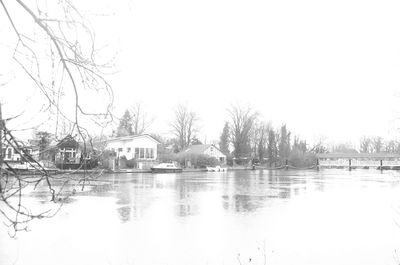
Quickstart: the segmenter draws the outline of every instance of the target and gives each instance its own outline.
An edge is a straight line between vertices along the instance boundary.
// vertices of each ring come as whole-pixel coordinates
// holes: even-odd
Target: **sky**
[[[173,118],[173,108],[178,104],[185,104],[198,113],[200,120],[200,139],[210,141],[217,140],[227,117],[227,110],[231,104],[248,104],[256,109],[265,121],[271,121],[276,128],[285,122],[291,131],[310,142],[323,138],[331,141],[356,143],[363,135],[380,135],[384,137],[399,138],[400,98],[400,15],[400,1],[357,1],[353,0],[325,1],[269,1],[206,0],[202,1],[115,0],[111,2],[103,0],[76,3],[96,31],[97,43],[104,46],[105,58],[115,57],[115,73],[107,76],[114,89],[115,115],[121,116],[125,110],[139,101],[155,119],[150,130],[163,135],[170,133],[169,123]],[[8,86],[13,88],[0,87],[8,102],[20,100],[18,81],[13,80]],[[0,59],[0,70],[7,69],[6,65]]]

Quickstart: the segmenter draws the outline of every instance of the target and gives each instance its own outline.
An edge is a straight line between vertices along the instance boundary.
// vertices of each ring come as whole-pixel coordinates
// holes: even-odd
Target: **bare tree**
[[[132,118],[132,130],[134,135],[137,135],[145,133],[147,129],[151,126],[154,120],[152,117],[149,117],[148,113],[145,111],[141,103],[137,102],[136,104],[132,106],[130,110]]]
[[[360,143],[360,152],[363,153],[369,153],[371,149],[371,145],[372,143],[371,138],[365,136],[361,138]]]
[[[254,134],[255,139],[254,140],[255,145],[254,146],[255,157],[257,157],[261,164],[262,162],[263,164],[265,158],[267,154],[268,134],[272,127],[269,123],[262,122],[258,124],[255,127],[254,131],[257,131]]]
[[[175,116],[173,121],[171,122],[172,132],[176,136],[178,143],[178,149],[181,150],[190,145],[195,137],[197,132],[198,132],[198,128],[197,124],[199,120],[198,115],[194,112],[189,110],[187,106],[182,105],[178,105],[174,111]]]
[[[228,109],[228,114],[230,118],[229,124],[230,126],[231,138],[234,149],[234,154],[236,158],[247,157],[251,152],[251,137],[251,131],[253,127],[255,121],[258,115],[250,106],[232,105],[230,109]]]
[[[376,153],[380,153],[383,149],[383,141],[382,137],[376,136],[378,137],[373,137],[372,142],[372,147],[374,152]]]
[[[390,141],[386,141],[384,145],[385,145],[385,152],[392,153],[396,153],[397,151],[397,147],[398,149],[399,143],[397,141],[393,140],[388,140]]]
[[[48,110],[52,109],[57,116],[57,126],[60,119],[65,119],[74,124],[74,129],[84,138],[88,137],[86,130],[80,125],[80,119],[86,118],[97,123],[110,122],[113,95],[111,87],[104,77],[104,71],[109,65],[96,63],[98,52],[96,48],[93,31],[75,6],[68,0],[54,2],[46,1],[24,1],[20,0],[10,1],[0,0],[0,4],[9,22],[10,30],[14,30],[16,43],[12,55],[14,60],[37,87],[47,102]],[[92,101],[89,95],[94,95],[98,98],[107,99],[104,108],[93,109],[92,104],[86,104]],[[30,21],[30,25],[22,25],[26,21]],[[67,102],[63,102],[64,98]]]
[[[112,119],[111,111],[113,99],[113,93],[111,87],[104,77],[104,70],[110,65],[96,63],[98,52],[93,31],[75,6],[69,0],[53,1],[28,1],[18,0],[12,1],[0,0],[0,6],[7,21],[9,29],[14,32],[15,44],[11,54],[12,58],[37,88],[47,105],[44,109],[48,114],[56,116],[54,128],[56,136],[59,122],[66,121],[72,125],[71,132],[75,131],[79,136],[83,145],[83,155],[87,152],[87,145],[92,143],[90,133],[83,125],[92,122],[104,128]],[[64,199],[68,198],[73,192],[65,187],[72,183],[80,184],[83,190],[86,182],[96,177],[99,173],[77,175],[73,177],[69,175],[60,175],[54,176],[28,153],[23,143],[15,137],[12,131],[7,126],[7,122],[12,118],[2,118],[0,105],[0,207],[0,213],[3,217],[4,222],[12,229],[14,236],[17,231],[26,229],[29,221],[33,219],[52,216],[56,211],[46,211],[34,213],[24,204],[22,195],[26,186],[32,186],[36,188],[44,185],[48,189],[49,200],[57,204],[57,209]],[[12,147],[35,172],[35,176],[22,175],[5,161],[3,150],[5,146]],[[99,108],[93,108],[93,96],[103,102]],[[59,190],[54,189],[54,183],[58,184]]]
[[[328,149],[326,143],[325,144],[326,139],[325,137],[321,135],[314,141],[314,145],[311,147],[309,151],[316,154],[321,153],[327,153],[328,151]]]

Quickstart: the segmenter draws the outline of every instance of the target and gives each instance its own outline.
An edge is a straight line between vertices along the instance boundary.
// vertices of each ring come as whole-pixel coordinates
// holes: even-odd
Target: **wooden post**
[[[286,159],[285,162],[285,169],[288,170],[288,159]]]
[[[319,158],[317,158],[316,163],[316,169],[318,172],[320,168],[319,163]]]
[[[380,169],[382,172],[383,168],[383,161],[381,158],[380,163]]]
[[[351,159],[349,159],[349,171],[353,170],[351,168]]]

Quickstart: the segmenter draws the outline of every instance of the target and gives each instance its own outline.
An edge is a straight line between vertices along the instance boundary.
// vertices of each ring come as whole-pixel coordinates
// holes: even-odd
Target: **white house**
[[[35,150],[37,151],[36,149],[30,146],[27,146],[22,143],[21,144],[22,148],[21,148],[20,152],[17,151],[12,147],[6,144],[5,146],[3,145],[2,155],[5,162],[22,162],[23,160],[22,156],[20,155],[25,153],[33,156],[35,154]]]
[[[147,134],[138,135],[119,137],[107,140],[105,149],[115,152],[117,159],[119,159],[124,156],[128,160],[135,159],[137,163],[137,168],[142,169],[150,166],[156,161],[157,157],[157,147],[160,143],[153,137]]]

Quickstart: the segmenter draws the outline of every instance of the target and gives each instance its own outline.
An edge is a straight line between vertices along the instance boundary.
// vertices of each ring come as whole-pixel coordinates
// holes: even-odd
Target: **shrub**
[[[97,156],[97,157],[100,161],[100,164],[101,168],[111,168],[110,161],[111,159],[115,158],[116,154],[115,152],[108,150],[104,150],[102,153]]]
[[[292,151],[289,157],[288,161],[291,166],[298,167],[310,167],[316,164],[316,156],[314,153],[297,151]]]
[[[136,159],[132,158],[134,159],[127,160],[126,163],[126,167],[129,168],[137,168],[137,163]]]
[[[119,168],[126,168],[127,166],[127,161],[128,161],[126,157],[127,156],[120,156],[119,159]]]
[[[232,155],[228,155],[226,159],[226,162],[228,166],[233,166],[234,160],[233,161],[233,156]]]
[[[249,165],[251,162],[251,158],[234,158],[233,160],[237,165],[241,165],[241,166],[245,165]]]

